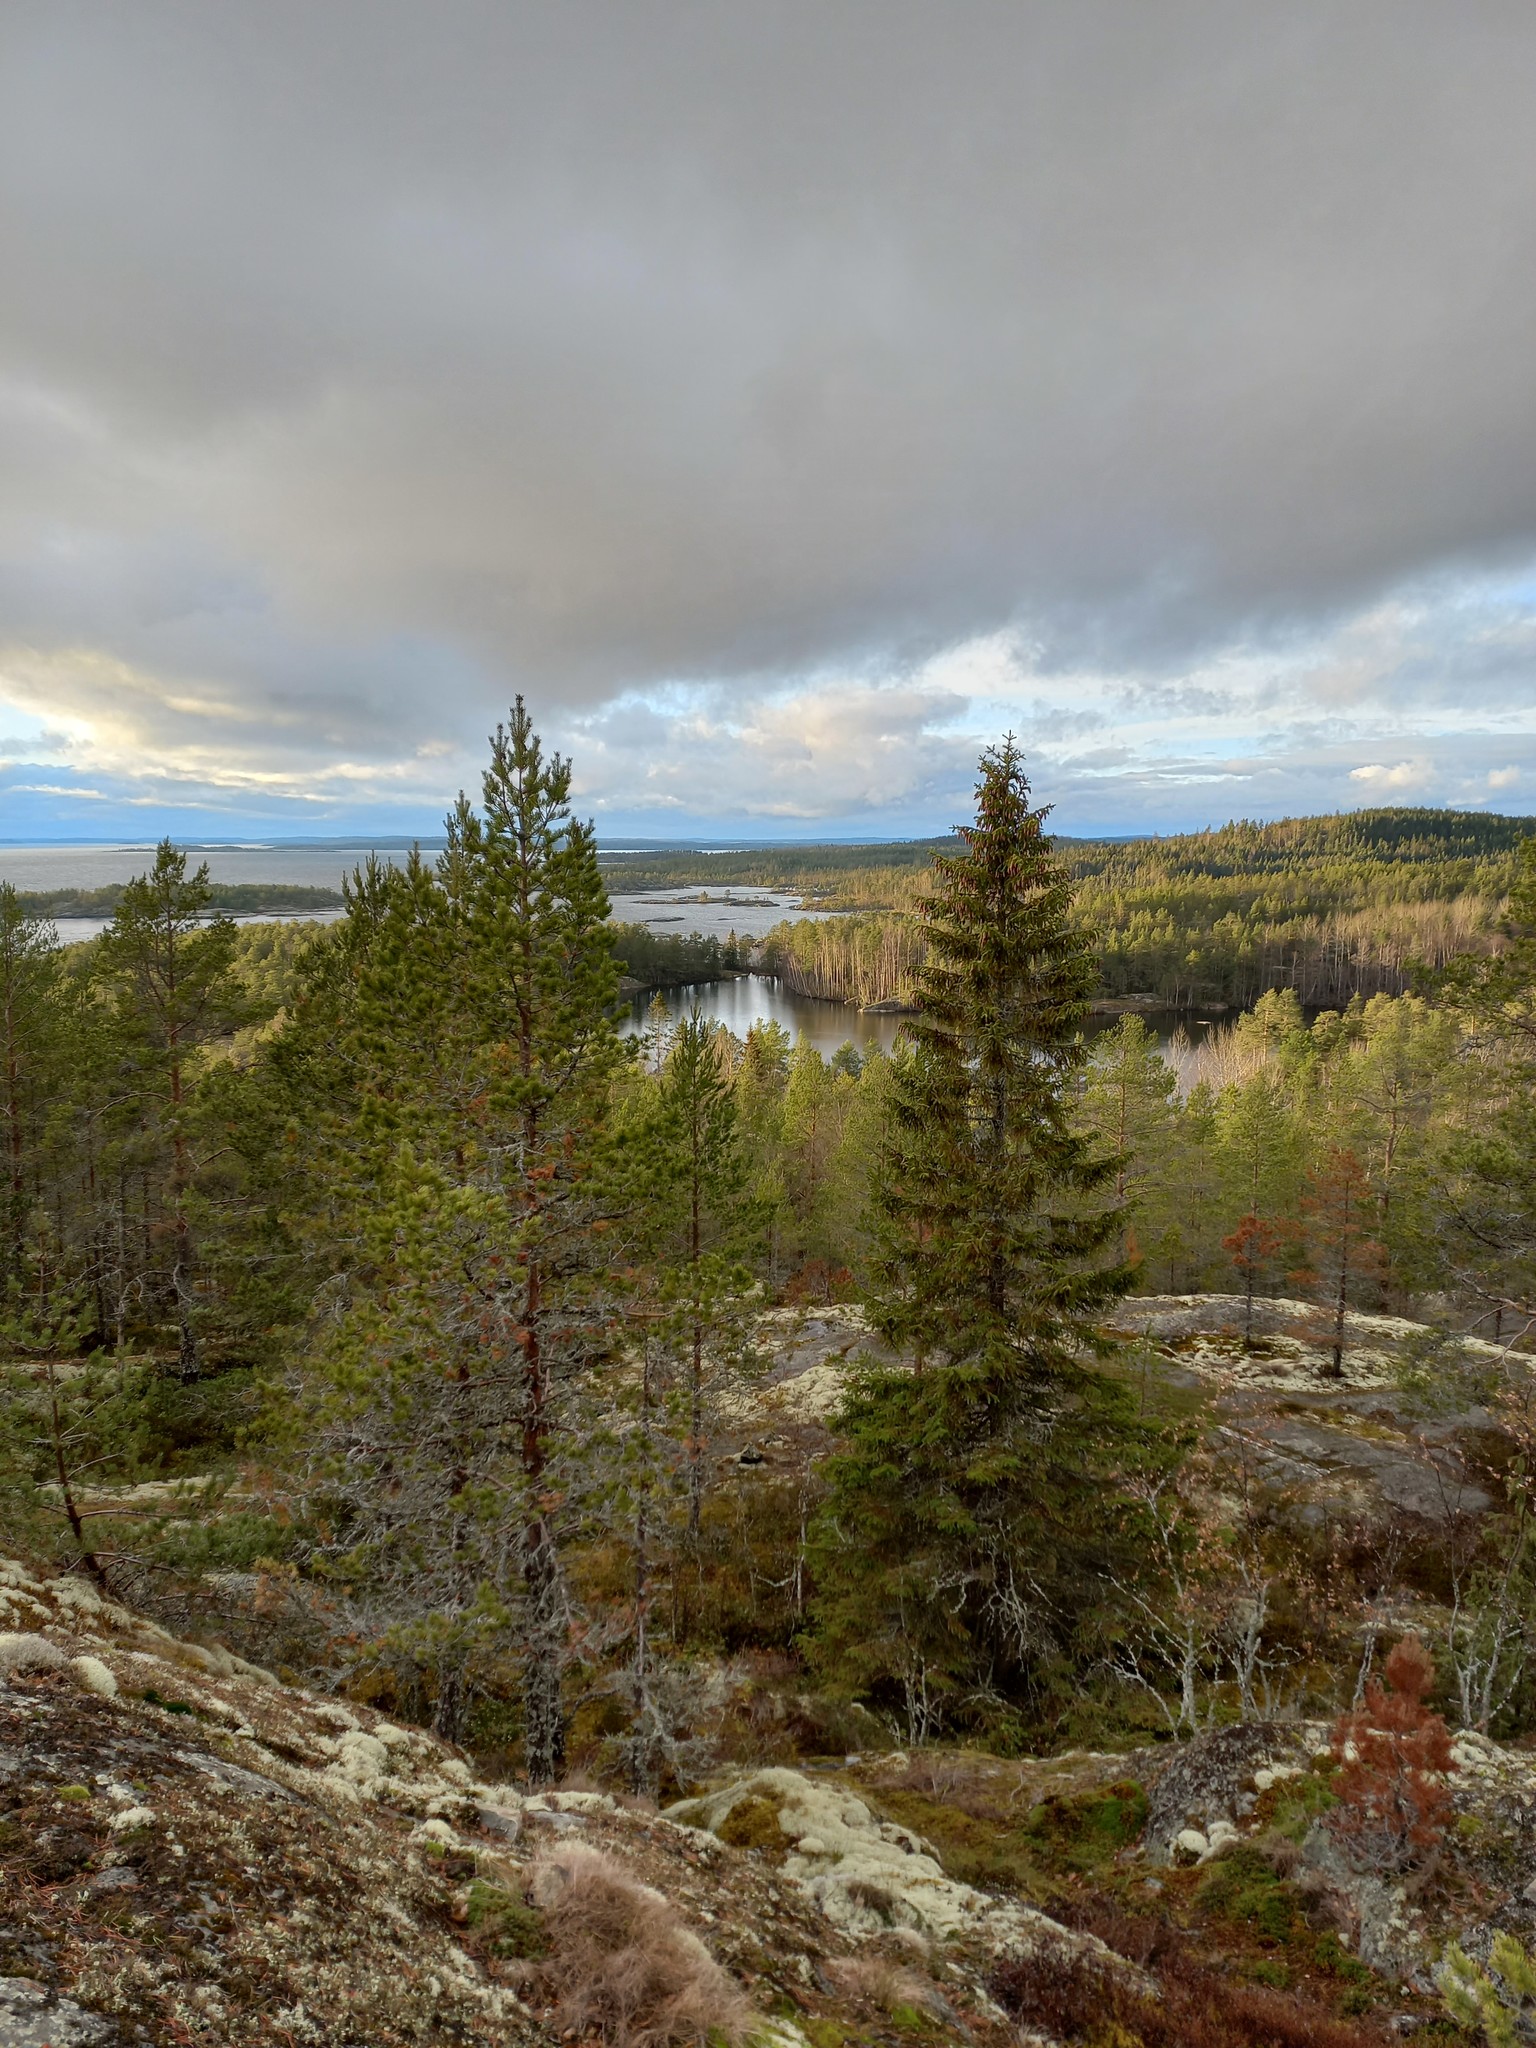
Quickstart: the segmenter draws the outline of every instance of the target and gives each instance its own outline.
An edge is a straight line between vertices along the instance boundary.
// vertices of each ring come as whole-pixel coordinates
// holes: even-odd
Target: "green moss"
[[[813,2048],[844,2048],[849,2038],[845,2029],[834,2020],[803,2015],[791,2006],[790,2011],[779,2016],[792,2019],[811,2043]]]
[[[546,1945],[541,1915],[532,1907],[503,1887],[478,1879],[470,1884],[467,1906],[468,1925],[477,1935],[480,1945],[501,1959],[535,1959],[545,1953]]]
[[[1294,1893],[1251,1848],[1244,1844],[1210,1867],[1197,1889],[1197,1902],[1204,1911],[1231,1924],[1250,1928],[1260,1939],[1286,1945],[1297,1935],[1299,1923]]]
[[[868,1795],[883,1817],[919,1833],[931,1843],[945,1871],[954,1878],[982,1889],[1000,1889],[1042,1904],[1054,1890],[1050,1871],[1037,1843],[1025,1835],[1014,1820],[982,1818],[909,1789],[882,1787]]]
[[[739,1801],[734,1805],[717,1830],[719,1839],[734,1847],[757,1850],[780,1856],[790,1848],[789,1838],[782,1832],[776,1810],[767,1799],[755,1795]]]
[[[1091,1870],[1137,1840],[1144,1826],[1149,1805],[1144,1789],[1135,1781],[1123,1780],[1101,1789],[1073,1797],[1050,1797],[1032,1809],[1024,1825],[1025,1836],[1039,1844],[1055,1864],[1063,1864],[1080,1871]]]
[[[1043,1905],[1057,1892],[1062,1871],[1090,1874],[1138,1838],[1146,1822],[1147,1798],[1141,1785],[1124,1779],[1089,1793],[1046,1797],[1019,1819],[1006,1812],[977,1813],[906,1787],[883,1787],[866,1794],[884,1818],[898,1822],[929,1840],[949,1876],[983,1889],[1001,1889]]]
[[[1317,1937],[1312,1958],[1315,1966],[1344,1981],[1363,1985],[1371,1980],[1371,1973],[1368,1967],[1347,1951],[1331,1929]]]
[[[1310,1772],[1299,1777],[1282,1780],[1268,1796],[1268,1825],[1277,1832],[1294,1841],[1301,1841],[1319,1817],[1338,1803],[1325,1774]],[[1265,1810],[1261,1802],[1260,1814]]]
[[[1284,1962],[1274,1958],[1263,1957],[1252,1961],[1245,1966],[1244,1974],[1250,1981],[1272,1988],[1284,1990],[1290,1987],[1292,1980],[1292,1971]]]
[[[72,1803],[88,1803],[93,1796],[90,1788],[83,1785],[73,1784],[57,1788],[56,1796],[61,1800]]]

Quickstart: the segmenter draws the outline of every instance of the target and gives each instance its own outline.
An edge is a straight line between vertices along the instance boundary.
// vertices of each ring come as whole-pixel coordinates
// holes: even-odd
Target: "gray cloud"
[[[1518,1],[1119,5],[1119,0],[869,0],[735,6],[268,0],[256,9],[151,0],[120,10],[57,1],[7,10],[0,34],[0,635],[18,701],[115,720],[116,749],[180,748],[194,777],[221,748],[268,777],[366,767],[414,789],[412,762],[472,749],[512,687],[575,719],[682,680],[728,686],[748,727],[773,686],[905,678],[943,648],[1021,621],[1035,678],[1131,672],[1184,688],[1177,715],[1222,715],[1223,690],[1184,674],[1227,644],[1276,648],[1281,698],[1295,688],[1340,712],[1380,698],[1531,706],[1530,596],[1488,637],[1479,620],[1405,624],[1400,652],[1351,669],[1339,624],[1415,579],[1490,574],[1536,550],[1536,150],[1536,19]],[[690,752],[667,713],[623,757],[651,788],[696,809],[712,742]],[[1294,648],[1329,631],[1340,665],[1297,682]],[[810,786],[861,813],[863,782],[816,769]],[[765,712],[760,743],[790,785],[797,770]]]

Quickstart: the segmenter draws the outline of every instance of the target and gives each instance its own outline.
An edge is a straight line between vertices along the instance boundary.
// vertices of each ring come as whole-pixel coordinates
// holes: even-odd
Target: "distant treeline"
[[[1341,1006],[1356,994],[1402,993],[1416,960],[1434,968],[1461,954],[1489,950],[1514,872],[1516,848],[1536,827],[1536,820],[1407,808],[1260,824],[1236,822],[1208,832],[1126,842],[1059,841],[1057,846],[1079,886],[1074,915],[1097,934],[1105,994],[1151,994],[1172,1007],[1249,1006],[1268,989],[1291,988],[1307,1007]],[[864,867],[839,873],[807,867],[795,881],[824,907],[865,913],[844,920],[782,923],[765,940],[765,962],[798,992],[861,1004],[907,1000],[922,959],[922,938],[912,914],[926,887],[926,872],[900,849],[866,848]]]
[[[340,890],[310,885],[271,883],[209,883],[207,891],[208,911],[247,915],[340,908],[343,900]],[[23,915],[42,918],[111,918],[117,913],[125,885],[118,882],[93,889],[63,888],[44,891],[17,891],[17,900]]]
[[[693,933],[686,936],[659,934],[640,924],[618,923],[612,926],[612,945],[625,976],[647,988],[664,988],[717,980],[743,966],[742,951],[733,932],[724,942],[718,936]]]
[[[865,874],[899,874],[909,879],[928,868],[936,852],[956,850],[955,838],[949,837],[873,845],[802,845],[714,852],[618,853],[600,855],[600,865],[610,894],[616,897],[653,889],[701,885],[724,888],[732,884],[790,890],[818,898],[828,893],[860,892]]]

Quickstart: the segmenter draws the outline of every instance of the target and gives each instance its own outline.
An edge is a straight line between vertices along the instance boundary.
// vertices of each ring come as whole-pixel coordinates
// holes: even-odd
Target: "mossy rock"
[[[778,1813],[769,1800],[757,1795],[750,1795],[735,1804],[716,1829],[718,1839],[735,1848],[757,1850],[769,1855],[780,1856],[788,1852],[792,1844],[780,1826]]]
[[[477,1938],[477,1944],[500,1959],[536,1959],[545,1953],[547,1945],[540,1913],[504,1887],[478,1879],[470,1884],[467,1906],[468,1925]]]

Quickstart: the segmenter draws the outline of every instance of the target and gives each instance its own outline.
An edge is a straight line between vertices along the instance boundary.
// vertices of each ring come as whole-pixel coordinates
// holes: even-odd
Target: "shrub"
[[[613,2048],[701,2048],[745,2042],[757,2017],[735,1984],[665,1899],[631,1879],[619,1865],[594,1850],[574,1845],[552,1852],[535,1867],[532,1888],[548,1950],[539,1977],[557,2004],[556,2026],[584,2040],[592,2036]]]
[[[1354,1859],[1376,1870],[1399,1872],[1431,1863],[1444,1834],[1451,1802],[1443,1777],[1455,1767],[1447,1724],[1423,1701],[1434,1676],[1429,1652],[1417,1638],[1406,1637],[1393,1649],[1385,1668],[1388,1690],[1372,1679],[1362,1705],[1343,1714],[1333,1729],[1331,1747],[1340,1768],[1332,1784],[1338,1803],[1332,1824]]]
[[[1001,2006],[1023,2026],[1065,2043],[1116,2043],[1118,2048],[1380,2048],[1381,2034],[1352,2021],[1338,2019],[1311,2001],[1206,1968],[1176,1945],[1159,1961],[1155,1996],[1149,1996],[1128,1973],[1089,1958],[1043,1949],[1029,1956],[1008,1959],[995,1973],[990,1987]]]
[[[1481,2030],[1489,2048],[1513,2048],[1523,2032],[1519,2019],[1527,2000],[1536,1998],[1536,1964],[1511,1934],[1496,1935],[1491,1952],[1492,1974],[1471,1960],[1456,1942],[1449,1946],[1441,1969],[1439,1987],[1448,2012],[1463,2028]]]

